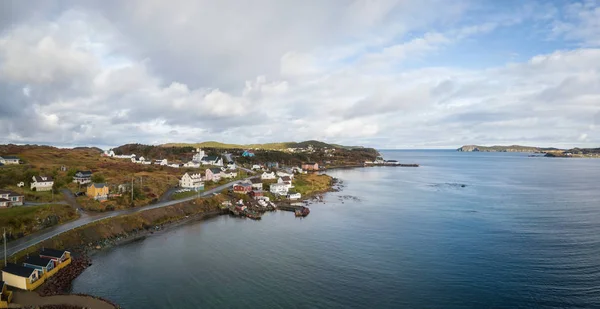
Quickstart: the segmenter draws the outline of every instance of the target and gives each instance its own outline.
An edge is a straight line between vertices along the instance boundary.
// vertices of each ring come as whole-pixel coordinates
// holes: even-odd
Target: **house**
[[[38,269],[18,265],[12,263],[8,263],[2,270],[2,279],[6,285],[25,290],[32,290],[36,288],[43,283],[43,279],[38,283],[37,281],[40,279],[41,275]]]
[[[0,189],[0,207],[8,207],[24,205],[23,204],[24,195],[7,190],[4,190]]]
[[[279,163],[277,162],[266,162],[265,165],[266,168],[279,168]]]
[[[198,163],[200,163],[205,156],[206,156],[205,152],[199,148],[196,149],[196,154],[193,155],[192,161]]]
[[[233,178],[237,177],[238,174],[237,171],[228,170],[224,168],[222,168],[222,178]]]
[[[263,197],[264,197],[264,191],[260,190],[253,190],[248,193],[249,195],[250,196],[255,199],[259,199]]]
[[[296,200],[301,198],[301,194],[299,193],[289,193],[287,196],[288,199],[292,200]]]
[[[7,165],[15,164],[19,164],[20,163],[20,159],[18,157],[14,156],[1,156],[0,159],[0,163]]]
[[[54,263],[55,267],[63,265],[68,265],[71,261],[71,254],[69,251],[63,250],[59,250],[47,248],[43,248],[40,252],[39,255],[40,257],[47,258],[51,259]]]
[[[120,193],[125,193],[130,191],[131,184],[127,183],[123,183],[125,184],[119,184],[117,187],[117,192]]]
[[[55,265],[53,260],[49,258],[42,257],[36,256],[29,256],[31,257],[27,257],[25,261],[23,262],[23,266],[32,268],[36,269],[40,271],[40,274],[44,274],[54,269]]]
[[[263,172],[263,174],[261,174],[261,179],[264,180],[269,180],[276,179],[275,173],[273,172]]]
[[[25,183],[23,182],[19,182],[17,185],[17,187],[24,187]]]
[[[140,158],[139,157],[137,161],[140,162],[145,162],[146,160],[142,155]]]
[[[245,194],[250,193],[248,192],[252,191],[252,187],[251,183],[235,183],[233,187],[233,191],[234,193]]]
[[[299,167],[292,167],[291,169],[292,173],[296,173],[300,174],[304,173],[303,169]]]
[[[192,189],[196,191],[205,189],[204,188],[203,176],[200,173],[192,174],[185,173],[181,178],[179,181],[179,186],[183,188],[187,188]]]
[[[153,164],[158,165],[164,166],[168,165],[168,163],[167,159],[163,159],[159,160],[155,160]]]
[[[263,184],[261,180],[262,179],[254,178],[253,178],[249,180],[251,181],[253,190],[262,190],[263,188]]]
[[[77,171],[73,177],[73,182],[80,184],[84,184],[91,183],[91,179],[92,173],[91,171]]]
[[[182,165],[185,167],[190,168],[200,168],[201,164],[198,162],[190,161]]]
[[[277,182],[277,183],[281,184],[285,184],[287,187],[289,189],[293,187],[292,184],[292,179],[288,176],[283,176],[285,177],[280,177]]]
[[[223,159],[219,156],[205,156],[201,159],[201,163],[205,165],[223,166]]]
[[[96,200],[104,200],[108,198],[109,189],[108,185],[107,185],[103,183],[94,183],[89,185],[88,185],[86,193],[87,196]]]
[[[109,157],[114,157],[115,155],[114,151],[111,149],[107,150],[105,150],[102,155],[102,156]]]
[[[286,195],[288,192],[288,187],[286,184],[282,183],[274,183],[270,185],[270,192],[274,194],[282,195]]]
[[[0,281],[0,308],[8,308],[10,303],[12,300],[12,291],[7,290],[7,285],[4,281]]]
[[[54,184],[53,178],[49,176],[34,176],[33,175],[32,180],[30,187],[31,190],[40,191],[51,191]]]
[[[180,164],[176,163],[172,163],[167,165],[169,167],[176,168],[180,168]]]
[[[315,171],[319,170],[319,166],[318,163],[313,162],[309,162],[307,163],[303,163],[301,167],[304,170],[311,171]]]
[[[251,169],[254,170],[259,170],[263,168],[259,165],[254,164]]]
[[[294,174],[290,172],[279,171],[275,174],[277,174],[277,176],[282,177],[288,177],[292,179],[293,181],[294,175]]]
[[[231,161],[227,163],[227,169],[232,170],[238,169],[237,168],[237,164],[236,166],[235,162]]]
[[[65,172],[67,171],[67,167],[64,165],[63,165],[60,167],[60,171]]]
[[[210,169],[206,169],[205,176],[205,180],[208,181],[218,182],[220,180],[222,176],[222,172],[220,168],[208,168]]]
[[[249,150],[245,150],[242,154],[243,157],[254,157],[255,155],[253,151]]]

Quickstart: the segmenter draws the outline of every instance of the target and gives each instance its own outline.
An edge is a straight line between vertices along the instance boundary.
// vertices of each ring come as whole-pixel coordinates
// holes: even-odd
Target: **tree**
[[[105,182],[105,179],[103,175],[101,174],[93,174],[91,179],[93,183],[101,183]]]

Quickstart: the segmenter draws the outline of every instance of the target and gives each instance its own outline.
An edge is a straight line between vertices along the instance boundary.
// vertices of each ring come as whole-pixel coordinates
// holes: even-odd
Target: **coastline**
[[[93,256],[99,252],[137,241],[142,241],[146,238],[166,232],[187,224],[193,224],[223,215],[230,215],[229,209],[223,209],[219,207],[223,197],[213,196],[208,198],[201,198],[190,201],[184,201],[180,203],[162,208],[153,209],[138,213],[109,218],[73,229],[22,251],[16,258],[20,259],[42,247],[52,247],[65,248],[71,251],[75,259],[83,265],[76,267],[71,267],[71,271],[56,279],[58,281],[62,281],[59,286],[44,290],[42,288],[31,292],[39,295],[37,300],[42,299],[49,301],[48,297],[61,296],[63,300],[68,296],[73,296],[74,301],[82,297],[89,297],[108,303],[114,308],[120,307],[111,301],[92,295],[72,294],[72,282],[91,265]],[[277,204],[282,206],[300,203],[307,205],[314,203],[324,202],[323,194],[330,192],[339,192],[344,184],[332,176],[327,190],[316,190],[296,201],[278,201]],[[361,165],[346,168],[362,167]]]

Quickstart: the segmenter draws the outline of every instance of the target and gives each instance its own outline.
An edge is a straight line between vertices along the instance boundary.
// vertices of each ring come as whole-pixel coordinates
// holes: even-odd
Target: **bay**
[[[418,168],[379,167],[333,170],[327,173],[342,180],[345,186],[342,191],[325,194],[325,203],[311,204],[311,214],[302,220],[287,212],[267,213],[260,222],[224,216],[176,228],[140,241],[100,252],[93,257],[94,264],[73,282],[73,292],[97,295],[114,301],[125,308],[599,308],[600,302],[600,160],[535,158],[516,153],[464,153],[437,150],[381,151],[385,158],[422,165]]]

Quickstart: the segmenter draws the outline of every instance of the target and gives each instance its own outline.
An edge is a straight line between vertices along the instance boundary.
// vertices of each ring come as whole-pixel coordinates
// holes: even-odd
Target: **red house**
[[[319,166],[318,163],[311,162],[307,162],[302,164],[302,169],[304,170],[311,171],[315,171],[319,170]]]
[[[252,198],[256,199],[264,196],[264,191],[260,190],[253,190],[248,193]]]
[[[235,193],[246,194],[252,191],[252,184],[250,183],[238,183],[233,186],[233,192]]]

